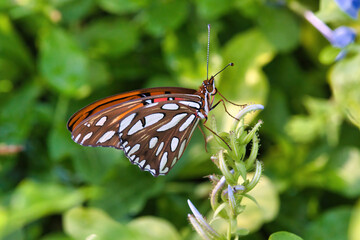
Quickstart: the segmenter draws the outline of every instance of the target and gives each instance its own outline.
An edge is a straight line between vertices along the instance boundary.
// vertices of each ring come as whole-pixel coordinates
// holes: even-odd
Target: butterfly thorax
[[[195,93],[200,96],[202,101],[202,106],[203,106],[198,112],[198,117],[202,118],[203,119],[207,119],[207,117],[211,109],[214,97],[214,96],[217,92],[215,85],[214,77],[212,77],[208,80],[204,80],[198,91]]]

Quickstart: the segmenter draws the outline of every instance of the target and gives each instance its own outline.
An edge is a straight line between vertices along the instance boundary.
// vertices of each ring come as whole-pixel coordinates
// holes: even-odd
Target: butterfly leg
[[[222,140],[227,146],[230,150],[232,150],[228,143],[214,131],[205,125],[208,119],[206,115],[204,119],[206,120],[202,123],[203,125],[203,126],[216,136]],[[205,139],[205,148],[207,152],[207,145],[206,147],[207,143],[205,136],[206,138],[206,136],[202,129],[199,127]],[[220,101],[216,104],[217,105]]]
[[[236,120],[240,120],[238,119],[228,112],[228,111],[225,104],[224,99],[219,100],[214,106],[211,106],[210,110],[214,109],[216,107],[220,104],[221,101],[224,107],[225,111],[228,115]],[[246,105],[241,105],[244,106]]]
[[[207,147],[207,140],[206,135],[200,126],[199,124],[198,127],[202,134],[204,138],[205,145],[205,149],[207,153],[208,152]]]
[[[211,129],[205,125],[205,123],[202,125],[206,128],[212,133],[224,142],[231,151],[232,151],[232,150],[228,143],[221,137],[215,132]]]
[[[237,104],[231,101],[226,98],[217,90],[217,92],[222,98],[223,99],[227,102],[228,102],[233,105],[241,107],[244,107],[248,105],[246,104]]]

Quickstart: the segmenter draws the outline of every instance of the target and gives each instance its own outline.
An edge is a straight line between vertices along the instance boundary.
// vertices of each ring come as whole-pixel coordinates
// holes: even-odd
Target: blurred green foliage
[[[252,233],[247,239],[299,239],[292,232],[305,239],[358,239],[360,226],[359,202],[360,192],[360,58],[358,41],[353,45],[347,57],[336,63],[332,61],[338,52],[305,20],[276,1],[254,0],[219,1],[143,0],[1,0],[0,8],[0,240],[40,239],[45,240],[90,239],[198,239],[185,218],[189,210],[185,200],[189,198],[204,212],[209,211],[208,193],[210,186],[202,177],[216,171],[205,150],[202,135],[197,131],[184,155],[168,176],[155,178],[131,165],[122,152],[114,149],[89,148],[74,144],[66,127],[67,119],[77,110],[97,99],[114,94],[144,87],[176,86],[197,88],[206,77],[206,63],[207,23],[212,25],[210,53],[210,74],[214,74],[229,62],[236,64],[216,78],[218,90],[230,100],[240,103],[261,103],[266,109],[257,118],[263,119],[264,124],[260,132],[261,146],[259,159],[263,162],[266,176],[255,194],[261,208],[249,204],[241,221]],[[310,1],[299,1],[333,27],[348,25],[359,31],[360,25],[339,10],[332,0]],[[213,111],[221,125],[218,129],[227,129],[232,120],[220,106]],[[230,112],[238,111],[229,105]]]

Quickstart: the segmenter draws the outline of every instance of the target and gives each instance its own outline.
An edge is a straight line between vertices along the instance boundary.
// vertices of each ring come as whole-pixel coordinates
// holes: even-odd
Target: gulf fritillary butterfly
[[[93,146],[112,147],[123,150],[127,158],[134,164],[138,165],[141,170],[148,171],[154,176],[166,175],[183,154],[200,119],[207,119],[208,113],[220,103],[213,104],[214,97],[217,92],[215,85],[214,77],[232,63],[231,63],[209,79],[204,80],[199,90],[175,87],[163,87],[142,89],[111,96],[95,102],[78,111],[69,119],[67,126],[72,135],[72,139],[77,143],[86,146]],[[210,34],[210,28],[208,24],[208,38]],[[207,58],[209,58],[209,40]]]

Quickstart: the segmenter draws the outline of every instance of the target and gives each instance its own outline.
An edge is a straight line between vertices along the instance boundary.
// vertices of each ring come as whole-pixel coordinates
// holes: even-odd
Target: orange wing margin
[[[105,109],[118,104],[132,100],[147,97],[165,94],[183,93],[184,94],[193,94],[197,91],[193,89],[182,88],[178,87],[160,87],[156,88],[150,88],[131,91],[111,96],[94,102],[83,108],[71,116],[67,124],[68,130],[72,132],[75,127],[81,122],[85,119],[94,114]]]

